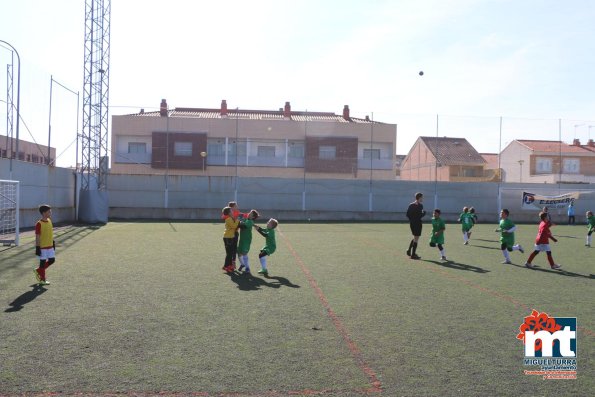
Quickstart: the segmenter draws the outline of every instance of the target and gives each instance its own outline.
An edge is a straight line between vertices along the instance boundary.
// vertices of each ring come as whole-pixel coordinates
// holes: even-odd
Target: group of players
[[[226,254],[223,269],[226,273],[231,274],[236,271],[236,257],[240,262],[239,272],[247,276],[251,275],[248,253],[252,242],[252,228],[256,229],[266,240],[264,247],[260,250],[259,257],[261,268],[257,273],[268,276],[267,257],[273,254],[276,249],[276,243],[275,230],[278,224],[277,220],[272,218],[267,221],[266,228],[258,227],[254,222],[259,216],[259,212],[253,209],[247,213],[241,213],[236,202],[231,201],[227,206],[222,209],[222,218],[225,223],[225,228],[223,239]]]
[[[550,228],[553,225],[547,206],[539,214],[540,222],[535,242],[534,250],[527,259],[525,266],[529,268],[534,268],[532,261],[540,252],[546,252],[549,265],[554,270],[560,269],[561,265],[554,262],[548,240],[558,241],[552,234]],[[512,264],[509,252],[516,251],[525,252],[521,244],[515,244],[515,233],[516,227],[510,218],[510,213],[508,209],[501,209],[499,227],[495,231],[500,233],[501,250],[504,257],[503,264]],[[409,220],[413,237],[406,252],[411,259],[420,259],[416,252],[422,229],[422,219],[426,213],[423,207],[423,193],[416,193],[414,202],[409,205],[406,215]],[[429,245],[438,248],[441,261],[447,261],[444,245],[445,222],[441,217],[441,209],[434,209],[431,222],[432,226]],[[471,230],[478,220],[473,207],[464,207],[457,221],[461,222],[464,245],[468,244],[471,234]],[[592,211],[586,211],[588,228],[585,246],[590,247],[592,242],[592,235],[595,230],[595,217]]]

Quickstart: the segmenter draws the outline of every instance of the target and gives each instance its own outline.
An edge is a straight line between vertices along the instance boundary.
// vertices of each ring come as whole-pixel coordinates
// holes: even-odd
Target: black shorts
[[[414,223],[410,223],[410,228],[413,236],[417,237],[421,236],[422,230],[422,223],[420,222],[416,222]]]

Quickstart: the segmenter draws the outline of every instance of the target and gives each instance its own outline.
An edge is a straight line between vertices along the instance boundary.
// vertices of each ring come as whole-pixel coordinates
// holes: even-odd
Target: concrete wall
[[[53,218],[53,223],[66,223],[75,221],[75,178],[73,170],[13,160],[11,173],[10,159],[0,159],[0,179],[20,181],[20,225],[24,228],[33,227],[40,217],[38,210],[40,204],[46,203],[52,206]]]
[[[497,222],[499,206],[498,183],[462,183],[403,181],[375,181],[324,179],[241,177],[172,176],[155,175],[109,175],[108,180],[109,218],[138,219],[196,219],[219,220],[221,208],[229,201],[237,200],[241,210],[258,209],[263,217],[275,217],[286,220],[373,221],[406,221],[405,210],[418,190],[424,193],[428,221],[433,207],[438,206],[446,220],[451,222],[456,220],[463,206],[475,206],[480,222]],[[32,227],[39,217],[37,209],[41,203],[49,203],[53,208],[54,223],[75,222],[75,178],[72,170],[29,163],[13,160],[11,177],[9,160],[0,159],[0,179],[20,180],[21,227]],[[538,211],[521,210],[521,199],[523,190],[538,194],[551,195],[577,190],[583,193],[575,205],[577,222],[582,224],[586,210],[595,210],[595,187],[591,184],[568,185],[507,183],[501,185],[500,203],[503,208],[509,208],[515,222],[536,222]],[[566,223],[566,210],[551,210],[556,223]]]
[[[425,195],[425,207],[428,211],[428,220],[432,209],[436,206],[442,210],[443,217],[449,221],[455,221],[464,206],[474,206],[481,221],[498,222],[499,203],[504,208],[509,208],[516,222],[536,222],[538,211],[521,210],[521,200],[523,190],[538,194],[553,195],[570,191],[585,191],[576,204],[577,221],[582,222],[586,209],[595,209],[595,186],[585,185],[501,184],[500,201],[498,183],[462,183],[403,181],[374,181],[323,179],[257,178],[211,177],[189,176],[169,176],[111,175],[108,180],[110,204],[110,218],[219,219],[221,209],[229,201],[236,200],[243,211],[254,208],[260,211],[263,217],[276,217],[287,220],[327,220],[350,221],[362,220],[383,221],[406,221],[405,212],[415,193],[421,190]],[[552,211],[555,222],[562,223],[566,221],[566,213],[563,209]]]

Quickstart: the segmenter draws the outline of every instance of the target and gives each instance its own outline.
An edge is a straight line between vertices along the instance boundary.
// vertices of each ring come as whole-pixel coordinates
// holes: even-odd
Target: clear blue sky
[[[346,103],[355,117],[373,116],[375,120],[398,124],[397,153],[406,154],[418,135],[464,136],[481,152],[496,152],[512,139],[573,139],[595,138],[595,8],[590,0],[423,0],[397,1],[307,0],[290,2],[270,0],[238,1],[112,0],[111,29],[110,115],[133,113],[142,108],[153,111],[164,97],[171,107],[217,107],[224,98],[230,108],[277,109],[289,100],[294,110],[331,111],[339,114]],[[21,114],[27,126],[21,125],[21,138],[47,144],[49,118],[50,76],[73,91],[83,91],[84,0],[1,0],[0,39],[11,43],[21,55]],[[52,108],[52,145],[58,148],[58,165],[74,165],[74,144],[76,125],[76,96],[54,85]],[[0,100],[6,101],[6,64],[10,62],[10,51],[0,47]],[[6,103],[0,102],[0,132],[6,134]],[[499,137],[499,116],[504,117],[502,141]]]

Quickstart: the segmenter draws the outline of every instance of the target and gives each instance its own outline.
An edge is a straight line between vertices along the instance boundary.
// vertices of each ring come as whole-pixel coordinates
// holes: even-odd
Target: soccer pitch
[[[440,262],[438,250],[428,246],[430,227],[426,222],[418,251],[423,259],[415,261],[405,255],[411,235],[407,224],[369,223],[285,223],[281,220],[277,233],[277,251],[268,259],[269,277],[258,275],[258,252],[265,240],[255,232],[250,255],[253,277],[223,274],[223,223],[171,222],[111,222],[103,227],[73,226],[56,229],[57,261],[47,272],[51,285],[35,288],[33,235],[23,234],[20,247],[0,248],[0,395],[145,396],[365,396],[370,395],[395,396],[589,396],[595,389],[595,309],[595,248],[585,248],[586,226],[554,226],[551,230],[560,242],[551,244],[554,259],[563,266],[561,271],[550,270],[543,252],[532,262],[539,267],[527,270],[523,265],[532,249],[538,225],[517,225],[516,240],[525,247],[525,253],[511,252],[512,265],[503,265],[495,224],[476,225],[469,244],[464,246],[459,224],[447,224],[445,249],[450,262]],[[535,310],[557,317],[577,317],[577,380],[543,380],[541,376],[525,375],[524,354],[522,341],[516,339],[521,324]]]

